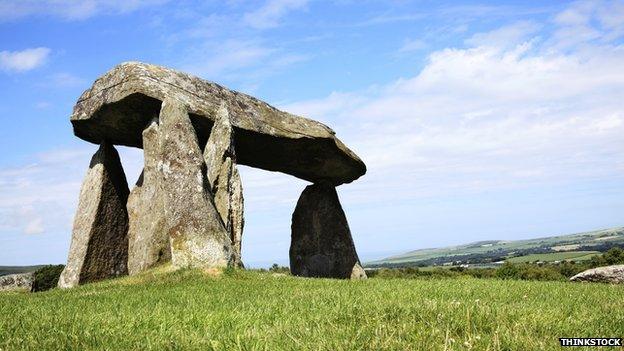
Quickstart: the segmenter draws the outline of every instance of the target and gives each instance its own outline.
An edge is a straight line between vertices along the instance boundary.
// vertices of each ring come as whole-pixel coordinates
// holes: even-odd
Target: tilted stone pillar
[[[244,222],[243,212],[244,204],[241,179],[236,164],[236,159],[234,147],[234,134],[227,109],[222,105],[218,111],[203,154],[207,167],[207,177],[210,189],[214,197],[215,204],[231,240],[234,252],[234,264],[239,267],[243,266],[241,258],[241,245]]]
[[[128,226],[128,218],[126,206],[129,191],[125,175],[117,152],[113,146],[106,142],[102,142],[98,150],[93,156],[86,176],[81,187],[78,206],[74,221],[69,255],[67,264],[59,279],[59,287],[64,288],[72,287],[84,283],[127,274],[128,240],[127,236]]]
[[[353,279],[366,278],[366,274],[360,264],[344,212],[340,204],[336,190],[333,186],[322,184],[313,184],[305,188],[298,201],[292,217],[290,255],[290,268],[293,275],[311,277],[349,278]]]
[[[127,205],[129,220],[128,240],[129,238],[128,273],[133,275],[159,264],[171,260],[171,251],[169,237],[165,225],[165,219],[162,186],[162,172],[159,163],[162,154],[159,143],[159,126],[155,119],[142,133],[144,156],[144,169],[136,185],[130,193]]]
[[[162,187],[166,230],[170,239],[173,265],[177,267],[224,267],[234,264],[234,253],[232,249],[231,240],[216,209],[207,183],[206,168],[194,129],[185,105],[176,99],[168,98],[162,102],[160,113],[160,147],[162,151]]]

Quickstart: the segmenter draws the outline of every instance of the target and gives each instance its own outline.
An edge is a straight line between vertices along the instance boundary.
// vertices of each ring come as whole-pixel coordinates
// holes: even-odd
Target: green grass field
[[[561,261],[568,260],[581,261],[590,259],[594,256],[601,253],[597,251],[569,251],[567,252],[546,253],[542,254],[532,254],[524,256],[514,257],[510,258],[506,260],[512,263],[525,263],[538,261],[547,262]]]
[[[254,272],[235,271],[216,276],[193,270],[156,272],[83,286],[70,290],[54,290],[37,294],[15,293],[0,293],[0,350],[88,350],[95,349],[118,350],[430,350],[559,350],[557,337],[624,336],[624,286],[555,282],[513,281],[463,278],[455,279],[370,279],[363,281],[308,279]]]

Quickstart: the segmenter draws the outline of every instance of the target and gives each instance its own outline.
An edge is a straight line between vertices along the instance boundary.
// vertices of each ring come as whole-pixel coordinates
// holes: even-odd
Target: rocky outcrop
[[[359,262],[348,224],[334,187],[326,184],[315,184],[306,187],[299,199],[292,217],[290,257],[290,268],[293,275],[309,277],[353,278],[366,278],[366,275]]]
[[[34,281],[34,272],[27,273],[13,274],[8,275],[0,276],[0,291],[25,291],[30,292],[32,288]]]
[[[71,119],[75,134],[82,139],[96,143],[105,140],[118,144],[138,147],[142,146],[141,132],[146,124],[159,114],[161,102],[169,97],[184,103],[198,132],[200,146],[207,139],[219,108],[223,105],[228,111],[237,136],[236,141],[237,163],[273,171],[279,171],[313,182],[326,182],[336,185],[353,181],[367,172],[364,163],[336,137],[334,131],[321,123],[279,110],[253,97],[233,91],[221,86],[184,73],[158,66],[135,62],[128,62],[117,66],[95,81],[92,87],[83,93],[75,106]]]
[[[91,160],[90,166],[81,188],[78,206],[74,221],[68,262],[59,280],[59,287],[65,288],[75,286],[79,284],[127,274],[128,240],[127,236],[128,228],[128,219],[126,205],[129,191],[126,179],[118,153],[110,143],[103,141]]]
[[[244,223],[243,214],[243,205],[242,183],[236,165],[233,130],[226,107],[222,106],[217,112],[217,116],[203,154],[207,167],[207,177],[209,186],[214,197],[214,202],[231,240],[234,252],[234,264],[242,267],[241,252],[241,242]]]
[[[166,231],[170,239],[173,265],[179,267],[225,267],[232,264],[234,255],[230,238],[216,209],[207,181],[206,168],[196,135],[185,105],[175,99],[164,99],[160,113],[160,147],[163,151],[162,160],[162,188]]]
[[[129,242],[128,271],[130,275],[134,275],[158,264],[171,260],[171,251],[169,239],[165,226],[165,219],[162,186],[162,174],[159,163],[162,157],[162,153],[159,144],[159,127],[157,121],[153,120],[143,132],[144,168],[135,187],[130,193],[127,205],[129,220],[129,229],[128,234]]]
[[[592,282],[613,283],[620,284],[624,283],[624,265],[615,265],[609,266],[595,268],[584,271],[570,278],[570,281],[587,282]]]

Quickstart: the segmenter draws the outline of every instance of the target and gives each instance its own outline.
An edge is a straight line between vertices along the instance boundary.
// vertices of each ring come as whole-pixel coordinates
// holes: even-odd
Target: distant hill
[[[462,245],[447,247],[416,250],[379,260],[365,263],[365,267],[399,267],[449,265],[491,265],[507,260],[515,262],[553,261],[568,260],[581,260],[590,259],[593,255],[606,251],[612,247],[624,247],[624,227],[614,228],[580,233],[524,240],[505,241],[497,240],[480,241]]]
[[[0,266],[0,276],[11,274],[24,273],[29,272],[33,272],[37,270],[42,267],[44,266],[42,265],[36,265],[34,266]]]

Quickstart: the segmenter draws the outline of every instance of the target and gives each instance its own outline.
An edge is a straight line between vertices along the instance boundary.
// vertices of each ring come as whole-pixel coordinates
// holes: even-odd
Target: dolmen
[[[80,191],[67,264],[59,280],[59,286],[63,288],[124,275],[134,275],[166,262],[177,268],[244,267],[241,258],[241,244],[244,224],[242,184],[238,164],[289,174],[310,182],[298,200],[292,219],[290,266],[292,274],[306,277],[365,278],[352,238],[345,214],[340,204],[335,187],[356,180],[367,172],[365,164],[336,137],[333,130],[318,122],[281,111],[258,99],[181,72],[150,64],[130,62],[118,65],[98,79],[78,100],[70,119],[75,136],[100,146],[92,158]],[[143,148],[144,168],[136,184],[130,189],[115,145]]]

